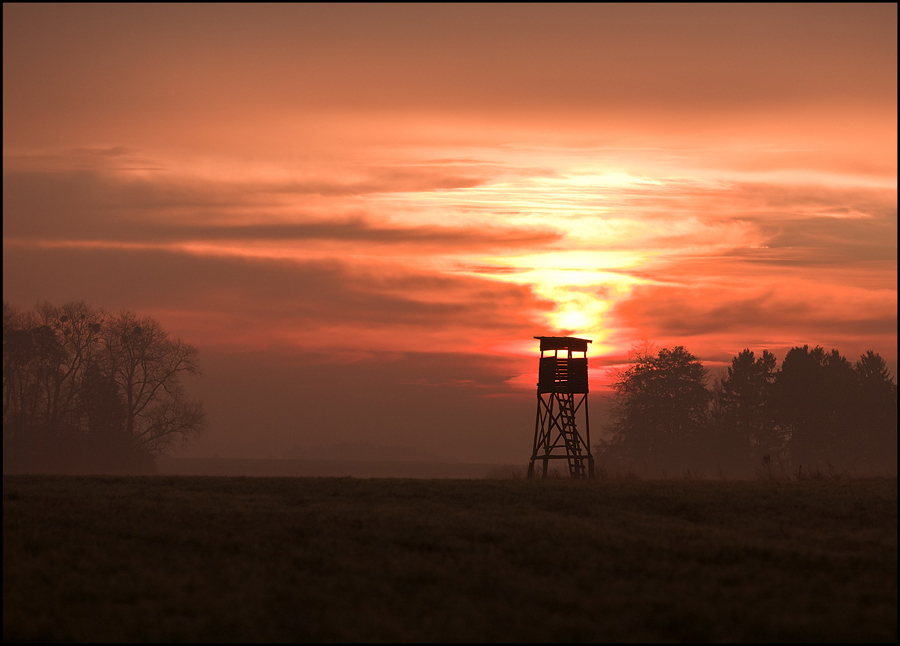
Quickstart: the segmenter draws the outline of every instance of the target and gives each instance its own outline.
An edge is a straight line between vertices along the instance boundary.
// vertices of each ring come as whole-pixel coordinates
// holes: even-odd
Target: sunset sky
[[[3,4],[3,296],[17,308],[79,299],[114,312],[124,308],[156,317],[170,333],[199,347],[204,378],[190,387],[204,400],[210,424],[206,435],[179,456],[300,457],[343,453],[525,463],[532,448],[538,334],[590,337],[591,405],[601,412],[611,369],[623,365],[633,344],[684,345],[715,372],[744,348],[783,354],[797,343],[837,348],[851,360],[873,348],[897,371],[897,5],[29,5]]]

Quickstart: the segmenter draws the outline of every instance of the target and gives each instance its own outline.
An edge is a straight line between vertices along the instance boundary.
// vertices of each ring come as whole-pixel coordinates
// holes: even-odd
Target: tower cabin
[[[589,424],[587,399],[588,391],[587,347],[591,340],[572,337],[557,337],[541,336],[533,338],[539,339],[541,355],[539,364],[537,390],[537,409],[533,450],[528,469],[528,477],[533,478],[535,474],[535,461],[542,461],[542,477],[548,476],[550,460],[563,459],[567,461],[568,471],[571,478],[593,477],[594,459],[590,449]]]
[[[541,355],[539,367],[538,393],[553,393],[588,394],[587,347],[591,340],[572,337],[533,337],[540,340],[540,347]],[[581,354],[581,357],[573,357],[573,353]]]

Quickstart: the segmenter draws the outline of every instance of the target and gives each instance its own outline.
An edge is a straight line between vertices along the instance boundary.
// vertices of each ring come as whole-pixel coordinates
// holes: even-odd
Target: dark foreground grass
[[[646,481],[457,481],[278,478],[5,476],[3,480],[3,641],[27,640],[230,641],[381,640],[668,641],[897,641],[897,480],[776,482]]]

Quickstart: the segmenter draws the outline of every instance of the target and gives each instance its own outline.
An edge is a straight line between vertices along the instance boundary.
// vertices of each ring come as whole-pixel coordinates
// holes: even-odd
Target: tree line
[[[803,471],[895,474],[897,470],[897,387],[881,355],[869,350],[853,364],[838,351],[805,345],[791,348],[778,369],[776,357],[765,349],[759,357],[747,348],[734,357],[725,374],[707,387],[709,371],[683,346],[655,349],[646,346],[633,350],[629,366],[616,373],[611,421],[604,438],[596,448],[597,457],[606,468],[644,472],[676,471],[688,469],[721,470],[742,475],[761,470],[802,476]]]
[[[179,340],[170,339],[157,320],[127,311],[111,314],[78,301],[56,306],[45,302],[28,311],[21,311],[3,302],[3,472],[152,472],[156,456],[202,432],[206,420],[201,402],[189,399],[182,385],[183,376],[200,374],[196,348]]]

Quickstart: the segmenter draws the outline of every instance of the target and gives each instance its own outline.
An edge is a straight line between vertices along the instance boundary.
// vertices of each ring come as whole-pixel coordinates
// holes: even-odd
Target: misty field
[[[301,641],[476,640],[499,641],[897,641],[897,479],[781,481],[370,480],[337,478],[115,477],[3,476],[3,641]]]

